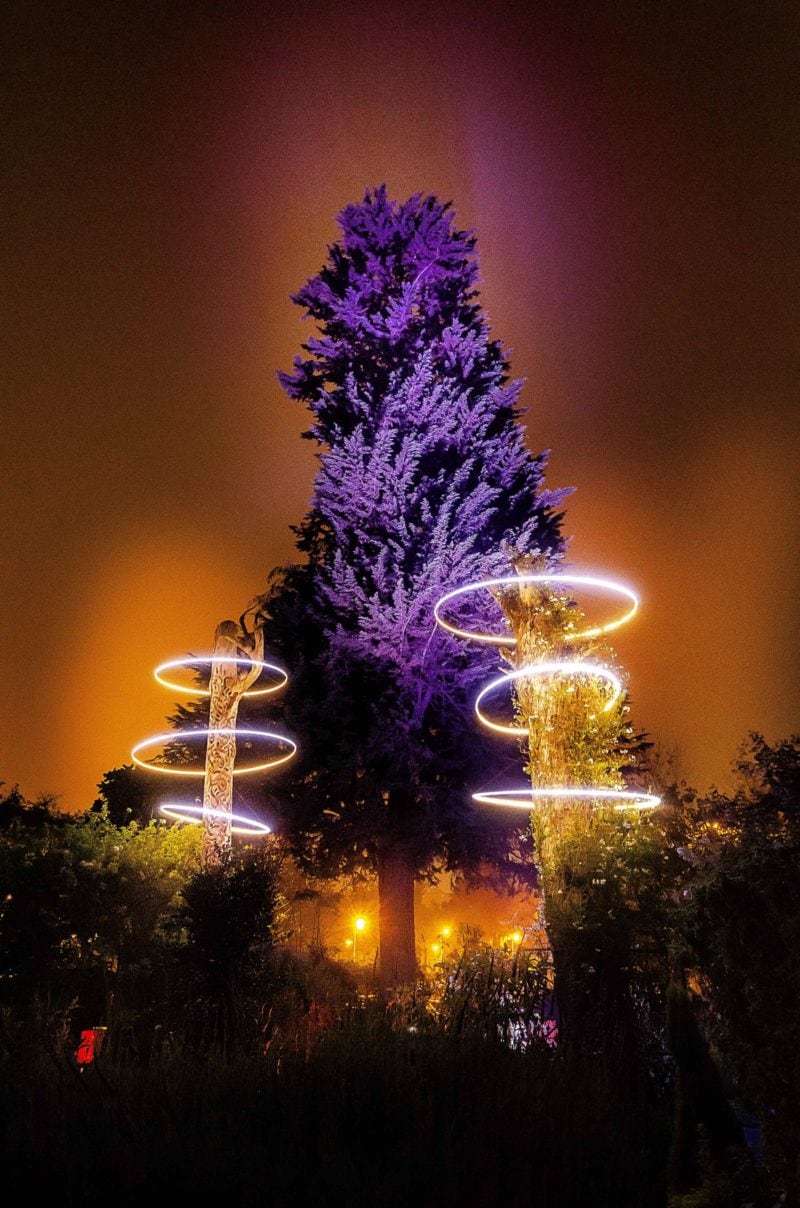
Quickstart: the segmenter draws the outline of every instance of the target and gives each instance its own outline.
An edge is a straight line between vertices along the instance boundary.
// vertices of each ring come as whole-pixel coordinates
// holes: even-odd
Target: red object
[[[105,1027],[81,1030],[80,1041],[76,1055],[76,1059],[79,1066],[90,1065],[95,1059],[100,1050],[106,1031]]]

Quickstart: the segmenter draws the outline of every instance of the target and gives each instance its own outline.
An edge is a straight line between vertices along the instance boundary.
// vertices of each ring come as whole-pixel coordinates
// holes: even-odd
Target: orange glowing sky
[[[293,547],[288,529],[307,506],[314,464],[300,409],[282,396],[274,371],[289,364],[305,330],[287,296],[322,263],[337,209],[383,179],[396,197],[423,189],[454,200],[460,222],[478,228],[485,305],[526,386],[530,443],[553,449],[549,482],[577,486],[567,512],[573,564],[618,573],[641,586],[644,610],[616,645],[631,678],[635,718],[664,744],[679,747],[682,772],[699,785],[724,781],[737,744],[751,727],[777,738],[797,728],[796,302],[797,258],[797,29],[789,6],[592,4],[333,5],[300,1],[292,5],[201,3],[180,6],[12,5],[4,250],[4,441],[2,778],[29,793],[56,792],[71,809],[89,805],[102,772],[126,760],[133,741],[160,727],[172,701],[150,678],[157,660],[207,647],[217,621],[238,612]]]

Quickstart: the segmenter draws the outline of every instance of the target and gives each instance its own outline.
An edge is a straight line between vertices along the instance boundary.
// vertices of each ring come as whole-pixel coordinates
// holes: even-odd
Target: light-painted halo
[[[522,678],[532,678],[542,675],[554,675],[558,674],[570,676],[583,674],[605,680],[611,687],[611,694],[603,708],[603,712],[610,710],[622,694],[622,685],[618,677],[606,667],[587,661],[579,661],[563,660],[551,662],[539,662],[527,665],[512,672],[506,673],[491,681],[483,688],[476,698],[474,706],[476,714],[483,725],[498,733],[520,736],[528,733],[527,728],[519,726],[505,725],[493,721],[481,711],[481,702],[499,688]]]
[[[248,736],[272,740],[285,744],[291,748],[288,752],[273,759],[241,768],[233,768],[233,775],[241,775],[264,771],[277,767],[291,759],[297,751],[297,744],[287,736],[264,730],[232,728],[217,728],[213,729],[190,729],[178,730],[152,736],[138,743],[131,751],[131,757],[137,765],[150,771],[187,777],[204,777],[205,773],[204,769],[187,769],[179,767],[158,765],[141,758],[139,753],[146,748],[179,740],[191,740],[203,737],[207,739],[212,735],[226,736],[236,738]]]
[[[478,792],[473,794],[473,800],[481,804],[531,810],[538,802],[550,799],[604,801],[614,804],[616,810],[634,809],[639,810],[652,809],[661,805],[661,798],[653,794],[628,790],[565,785],[545,788],[525,787],[525,788]]]
[[[627,610],[611,621],[563,636],[565,641],[587,639],[611,632],[629,621],[638,609],[639,599],[631,588],[619,582],[591,575],[542,573],[496,578],[470,583],[444,594],[434,606],[434,619],[439,626],[455,636],[501,647],[514,647],[517,639],[510,633],[500,634],[462,628],[442,616],[443,609],[454,600],[492,588],[509,588],[535,584],[596,589],[624,599]],[[473,800],[479,804],[529,810],[548,800],[595,802],[598,809],[604,802],[617,810],[643,810],[657,808],[662,800],[654,794],[586,785],[556,785],[481,791],[473,794]],[[572,660],[531,663],[499,676],[484,687],[475,700],[475,712],[482,724],[499,733],[517,736],[527,734],[526,728],[494,722],[482,712],[481,704],[489,695],[514,681],[539,675],[591,675],[606,681],[612,689],[603,711],[610,710],[622,694],[622,686],[617,676],[607,668],[591,662]]]
[[[565,635],[564,640],[569,641],[592,638],[619,628],[634,616],[639,606],[638,596],[630,587],[615,581],[592,576],[573,574],[549,574],[545,573],[505,577],[474,582],[448,592],[439,599],[434,608],[434,617],[439,626],[455,636],[492,645],[512,647],[517,643],[513,634],[493,634],[461,628],[442,617],[442,610],[449,602],[466,595],[494,587],[517,587],[528,584],[559,585],[595,588],[624,598],[630,606],[624,614],[602,625],[593,626],[577,633]]]
[[[165,816],[179,822],[194,824],[202,824],[205,818],[209,816],[225,819],[231,823],[230,828],[231,833],[247,836],[258,837],[272,833],[269,826],[257,819],[216,809],[206,808],[199,804],[173,803],[162,803],[159,808]]]
[[[182,684],[168,678],[163,673],[180,668],[212,666],[215,662],[230,663],[245,667],[258,668],[260,676],[265,671],[272,671],[282,677],[278,683],[265,688],[247,690],[240,695],[244,697],[257,697],[269,695],[281,689],[288,681],[288,674],[283,668],[256,658],[230,657],[215,655],[206,655],[167,661],[156,667],[153,674],[155,679],[164,686],[185,695],[210,696],[210,689]]]

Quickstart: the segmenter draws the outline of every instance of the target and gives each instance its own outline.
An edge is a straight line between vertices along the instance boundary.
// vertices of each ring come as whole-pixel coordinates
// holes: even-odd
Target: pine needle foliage
[[[289,396],[310,410],[312,421],[307,436],[319,446],[319,463],[310,510],[296,530],[298,551],[308,560],[277,575],[266,604],[272,638],[293,668],[294,681],[287,699],[287,719],[302,738],[302,757],[282,781],[283,820],[302,862],[316,873],[375,870],[381,850],[401,850],[416,875],[435,866],[474,868],[487,853],[508,852],[512,827],[483,818],[470,804],[470,792],[496,764],[495,750],[476,731],[471,713],[472,690],[483,674],[497,665],[496,653],[466,649],[437,630],[432,609],[442,593],[467,581],[508,570],[511,549],[554,560],[562,554],[558,508],[564,493],[543,490],[544,457],[528,451],[519,405],[521,382],[510,379],[507,352],[491,334],[479,297],[475,235],[457,227],[451,205],[420,193],[399,204],[380,186],[339,214],[340,239],[329,247],[327,262],[293,298],[318,329],[281,381]]]

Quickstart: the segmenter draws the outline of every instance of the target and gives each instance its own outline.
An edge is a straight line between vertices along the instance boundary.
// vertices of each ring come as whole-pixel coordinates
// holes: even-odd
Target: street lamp
[[[507,952],[513,957],[516,951],[524,938],[524,932],[520,930],[516,930],[513,932],[508,933],[501,937],[501,942],[504,949]]]
[[[363,932],[366,928],[367,923],[364,917],[359,916],[354,919],[353,952],[353,961],[356,962],[357,944],[357,940],[359,933]]]

